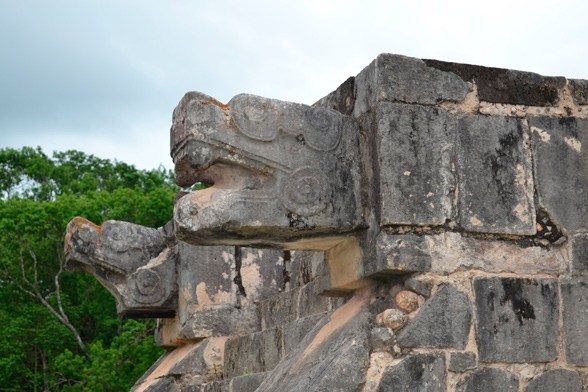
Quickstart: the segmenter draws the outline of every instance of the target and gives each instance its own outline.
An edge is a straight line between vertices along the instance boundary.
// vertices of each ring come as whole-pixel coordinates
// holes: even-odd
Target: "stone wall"
[[[175,227],[163,231],[175,256],[177,302],[156,303],[154,314],[159,317],[164,306],[167,318],[158,320],[157,342],[171,349],[136,385],[134,391],[522,391],[584,391],[588,382],[588,180],[588,81],[384,54],[311,107],[250,96],[237,96],[227,106],[199,93],[189,93],[175,110],[171,149],[182,185],[207,174],[203,158],[245,168],[246,174],[219,168],[225,177],[210,173],[220,189],[181,198],[176,206]],[[297,158],[306,160],[302,178],[282,179],[281,167]],[[301,153],[284,159],[274,175],[276,146],[299,146]],[[120,294],[121,312],[150,313],[150,304],[136,305]],[[263,192],[284,203],[271,204],[259,213],[255,204]],[[75,249],[80,223],[72,224],[66,246]],[[241,150],[255,152],[253,164],[239,155]],[[246,188],[231,188],[238,178],[248,178]],[[232,209],[223,222],[219,217],[221,206]],[[331,174],[312,176],[313,165]],[[319,185],[320,193],[305,188],[306,182]],[[158,263],[143,261],[144,268],[161,268]],[[260,191],[253,199],[241,189]],[[79,262],[86,256],[70,256],[70,262]],[[276,189],[303,195],[274,194]]]

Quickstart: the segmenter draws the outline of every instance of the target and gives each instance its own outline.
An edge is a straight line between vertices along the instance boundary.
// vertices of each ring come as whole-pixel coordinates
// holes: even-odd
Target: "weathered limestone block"
[[[282,343],[282,334],[280,329],[268,329],[254,334],[229,339],[225,344],[224,367],[224,376],[230,378],[252,372],[257,373],[272,370],[279,362],[282,357],[283,352]]]
[[[456,392],[487,392],[491,391],[510,392],[519,392],[519,382],[517,377],[508,371],[496,368],[480,368],[474,372],[461,383],[457,385]]]
[[[355,77],[350,77],[334,91],[318,101],[312,106],[317,107],[326,107],[337,111],[346,115],[352,115],[355,104]]]
[[[321,277],[328,275],[328,267],[326,263],[324,252],[320,251],[288,251],[284,254],[290,256],[289,260],[285,260],[285,267],[288,277],[289,285],[285,285],[291,289],[303,286],[308,283]]]
[[[555,360],[557,355],[559,316],[559,303],[557,283],[557,279],[543,278],[532,279],[522,278],[476,277],[473,283],[476,307],[476,341],[478,346],[479,360],[486,362],[547,362]]]
[[[466,269],[478,269],[494,273],[539,274],[560,274],[566,270],[567,262],[558,249],[527,245],[523,246],[514,242],[489,239],[481,239],[463,236],[458,233],[447,232],[440,234],[423,236],[428,247],[431,260],[431,272],[449,273]]]
[[[134,386],[133,392],[178,390],[187,390],[179,386],[184,385],[200,386],[222,377],[222,372],[225,338],[214,338],[195,343],[188,343],[165,354],[156,362]]]
[[[261,383],[264,381],[268,374],[267,372],[261,372],[263,373],[248,374],[235,377],[230,381],[230,392],[255,392]]]
[[[563,279],[561,283],[561,288],[563,303],[563,324],[564,336],[566,359],[568,363],[581,366],[588,366],[588,339],[586,335],[586,325],[588,325],[588,280],[584,278]]]
[[[348,391],[359,391],[365,382],[365,376],[369,363],[369,344],[370,314],[366,311],[368,304],[369,296],[364,292],[357,295],[330,315],[325,316],[306,336],[300,343],[297,349],[289,353],[285,357],[259,387],[259,391],[269,392]]]
[[[534,191],[532,174],[531,153],[528,143],[528,132],[523,121],[515,118],[479,116],[465,116],[460,119],[458,132],[459,142],[458,163],[459,179],[459,208],[460,224],[466,231],[507,234],[532,235],[536,232],[533,196]]]
[[[118,314],[130,317],[174,317],[177,305],[176,261],[177,257],[176,249],[168,245],[164,231],[124,222],[108,221],[99,226],[78,216],[68,224],[64,250],[67,269],[87,272],[92,274],[109,290],[116,300]]]
[[[296,350],[296,349],[300,343],[309,332],[324,319],[328,319],[330,315],[330,312],[322,312],[297,319],[282,326],[283,346],[284,354],[288,354]]]
[[[566,80],[562,77],[548,77],[529,72],[487,67],[474,65],[453,63],[435,60],[423,60],[427,66],[458,75],[465,81],[470,81],[476,84],[480,101],[535,106],[550,106],[556,104],[559,100],[558,90],[565,86]]]
[[[579,105],[588,105],[588,80],[570,79],[568,81],[574,102]]]
[[[278,294],[259,303],[259,308],[260,320],[262,329],[278,327],[294,320],[298,317],[298,302],[300,294],[300,289],[296,289]]]
[[[576,371],[564,369],[555,369],[546,372],[535,378],[530,383],[525,390],[525,392],[552,392],[556,391],[577,392],[582,392],[582,382],[580,376]]]
[[[435,392],[446,392],[446,377],[444,356],[437,354],[413,354],[403,359],[399,364],[389,366],[384,370],[377,388],[376,392],[397,392],[412,391]]]
[[[176,166],[176,181],[181,186],[190,186],[199,181],[214,183],[209,189],[187,194],[176,203],[174,217],[178,238],[192,244],[220,244],[224,239],[227,243],[253,245],[263,236],[262,244],[280,243],[319,235],[348,232],[363,224],[360,194],[361,179],[358,158],[359,154],[358,131],[356,123],[352,118],[330,109],[309,106],[248,95],[237,95],[226,106],[204,94],[192,92],[185,95],[174,112],[171,140],[172,157]]]
[[[429,247],[424,237],[412,234],[401,235],[389,234],[383,231],[378,234],[375,246],[375,257],[366,257],[365,269],[364,274],[368,276],[372,275],[391,274],[429,271],[431,265],[431,259]]]
[[[239,277],[240,281],[239,289],[243,291],[242,303],[257,303],[262,300],[284,291],[286,285],[284,273],[284,262],[283,251],[279,250],[246,248],[242,247],[240,251]]]
[[[474,369],[477,365],[476,354],[472,352],[451,352],[449,358],[448,370],[454,372],[464,372],[468,370]]]
[[[181,288],[179,295],[177,335],[180,340],[189,340],[212,336],[225,336],[253,332],[259,330],[259,323],[257,311],[254,307],[240,305],[240,300],[242,295],[236,282],[237,276],[235,255],[236,251],[235,247],[223,246],[194,246],[180,241],[178,245],[180,252],[179,262],[180,266],[179,284]]]
[[[568,250],[568,254],[570,259],[570,265],[572,274],[577,275],[584,274],[588,274],[588,234],[577,234],[570,237],[567,243]]]
[[[540,205],[547,210],[552,220],[570,233],[588,231],[588,156],[584,146],[588,145],[588,119],[570,117],[564,118],[546,117],[531,117],[528,122],[532,133],[536,184]]]
[[[380,174],[379,184],[381,209],[380,225],[442,225],[453,217],[453,203],[454,193],[457,185],[454,161],[457,118],[444,110],[436,108],[383,102],[376,107],[375,121],[377,125],[376,139],[378,166]]]
[[[433,297],[425,303],[418,313],[397,335],[396,342],[402,347],[419,347],[464,349],[467,342],[470,329],[472,313],[470,302],[466,294],[449,285],[441,285]]]
[[[408,57],[390,54],[381,54],[355,78],[355,88],[356,100],[353,115],[358,117],[376,107],[377,103],[382,101],[423,104],[435,104],[445,101],[462,101],[469,90],[469,85],[453,73],[441,71],[435,68],[429,67],[422,60]]]

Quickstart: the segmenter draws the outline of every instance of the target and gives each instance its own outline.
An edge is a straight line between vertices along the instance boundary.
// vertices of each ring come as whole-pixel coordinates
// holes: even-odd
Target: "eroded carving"
[[[108,221],[98,226],[82,218],[75,218],[68,225],[65,243],[66,266],[70,270],[84,271],[93,274],[116,298],[118,313],[128,317],[169,317],[174,315],[177,307],[176,258],[175,251],[170,247],[163,231],[119,221]]]
[[[184,196],[175,207],[175,220],[178,237],[194,244],[219,243],[219,235],[237,242],[253,230],[271,232],[274,238],[264,238],[265,242],[281,243],[305,237],[311,237],[331,232],[353,231],[363,223],[359,191],[361,180],[359,175],[357,123],[351,118],[333,110],[243,94],[234,97],[226,106],[203,94],[194,92],[186,94],[175,110],[171,134],[172,152],[180,186],[189,186],[198,181],[213,183],[212,187],[201,193]],[[292,227],[290,218],[293,213],[304,221],[305,232]],[[266,204],[261,208],[250,209],[250,202]]]

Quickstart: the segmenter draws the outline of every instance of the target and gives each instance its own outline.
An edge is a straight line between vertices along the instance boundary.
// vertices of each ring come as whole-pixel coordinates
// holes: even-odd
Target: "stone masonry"
[[[68,225],[65,246],[68,269],[90,272],[116,297],[118,313],[127,317],[158,318],[156,341],[169,351],[135,384],[134,391],[248,392],[291,391],[411,391],[446,392],[455,391],[580,392],[588,389],[588,91],[588,81],[542,76],[533,73],[382,54],[363,70],[311,106],[242,94],[225,104],[199,92],[186,93],[174,111],[170,147],[179,186],[188,188],[198,181],[210,186],[204,190],[179,193],[171,222],[158,230],[112,220],[99,226],[77,217]]]

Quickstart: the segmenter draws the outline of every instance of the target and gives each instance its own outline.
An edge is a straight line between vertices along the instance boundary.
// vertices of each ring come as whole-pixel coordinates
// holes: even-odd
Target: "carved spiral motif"
[[[283,201],[286,208],[295,213],[302,216],[310,216],[318,213],[326,207],[329,190],[328,181],[322,172],[312,167],[302,167],[293,172],[284,184],[282,188]]]
[[[305,139],[310,148],[321,151],[329,151],[337,147],[341,137],[341,120],[339,116],[331,112],[331,110],[323,108],[310,108],[307,113],[307,118],[312,130],[305,132]]]
[[[144,304],[152,304],[161,300],[165,294],[161,284],[161,277],[155,272],[151,270],[141,270],[131,276],[131,286],[133,290],[134,298],[136,301]]]
[[[233,110],[232,112],[233,118],[239,130],[252,139],[263,141],[271,141],[277,136],[279,127],[276,123],[275,112],[273,105],[270,100],[244,95],[240,95],[232,99]]]

